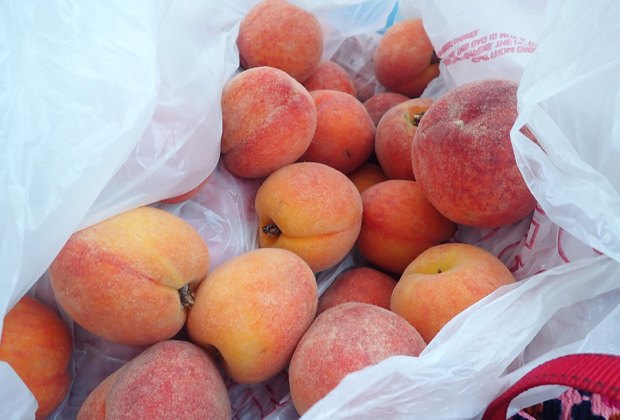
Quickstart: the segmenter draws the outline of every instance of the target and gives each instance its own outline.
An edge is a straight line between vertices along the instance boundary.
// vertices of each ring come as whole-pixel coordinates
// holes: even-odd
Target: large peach
[[[259,221],[259,243],[262,248],[271,247],[287,249],[294,252],[305,260],[315,273],[333,266],[342,260],[353,247],[360,231],[363,207],[360,194],[350,179],[339,171],[324,164],[313,162],[301,162],[288,165],[272,173],[258,189],[255,200],[255,207]]]
[[[324,163],[346,174],[350,173],[361,166],[372,154],[374,146],[375,126],[364,105],[354,96],[338,91],[325,89],[310,92],[316,106],[317,120],[316,129],[310,144],[299,160]]]
[[[216,364],[208,354],[197,346],[189,342],[177,340],[165,340],[152,345],[107,378],[95,389],[83,403],[77,416],[77,420],[132,419],[230,419],[232,415],[231,404],[224,381]]]
[[[510,137],[510,130],[517,116],[517,83],[509,80],[486,79],[465,84],[450,91],[435,101],[427,110],[416,131],[411,150],[413,172],[429,201],[447,218],[457,223],[470,226],[491,228],[511,224],[525,217],[534,210],[535,200],[526,185],[516,163]]]
[[[426,110],[432,104],[433,100],[429,98],[415,98],[399,104],[388,110],[381,119],[376,131],[374,150],[378,161],[385,174],[391,179],[415,180],[412,168],[411,153],[412,142],[419,123]]]
[[[257,67],[238,74],[225,84],[222,94],[222,127],[221,150],[224,164],[230,172],[238,176],[250,178],[262,177],[287,164],[295,162],[308,148],[315,132],[317,121],[316,109],[313,99],[304,87],[290,76],[281,70],[269,67]]]
[[[366,162],[348,176],[358,189],[361,194],[366,189],[371,186],[388,179],[380,166],[374,163]]]
[[[262,0],[251,9],[241,21],[237,40],[240,56],[241,65],[246,69],[262,66],[276,67],[284,71],[300,82],[307,79],[319,63],[323,52],[323,32],[319,21],[313,14],[285,0]]]
[[[36,414],[36,419],[44,419],[60,404],[68,393],[71,380],[69,370],[69,364],[72,353],[72,338],[69,328],[52,308],[27,295],[20,299],[12,309],[5,316],[0,344],[0,360],[8,363],[31,391],[38,403]]]
[[[503,262],[486,250],[473,245],[461,243],[448,243],[432,247],[419,255],[403,272],[391,298],[391,310],[400,315],[418,330],[426,342],[430,342],[443,326],[455,316],[501,286],[513,283],[514,278]]]
[[[313,405],[335,388],[346,375],[377,363],[389,357],[397,355],[418,356],[426,345],[419,333],[406,321],[395,313],[381,307],[361,302],[348,302],[329,308],[317,317],[299,343],[292,358],[289,368],[289,378],[292,401],[298,413],[302,415]]]
[[[367,267],[354,267],[338,275],[333,282],[320,297],[317,312],[317,314],[321,313],[327,309],[342,303],[351,302],[362,302],[376,305],[390,310],[390,301],[393,290],[396,284],[396,280],[391,276],[373,268]]]
[[[399,276],[410,262],[422,252],[428,248],[447,240],[456,232],[456,225],[441,215],[425,197],[421,188],[415,181],[403,180],[389,180],[377,184],[365,190],[362,194],[363,208],[362,225],[357,242],[357,247],[364,257],[374,264]]]
[[[432,44],[426,33],[421,19],[407,19],[398,22],[386,30],[378,43],[374,56],[374,66],[376,79],[388,90],[406,95],[410,97],[417,97],[421,95],[430,81],[439,75],[439,68],[438,61],[434,53]]]
[[[73,234],[51,265],[49,271],[51,283],[57,302],[80,325],[97,336],[119,343],[134,345],[148,345],[174,336],[184,325],[186,318],[186,306],[191,305],[191,292],[206,275],[209,267],[209,253],[206,243],[195,229],[181,218],[165,211],[150,207],[142,207],[125,212]]]
[[[303,86],[309,91],[328,89],[340,91],[356,96],[356,87],[350,74],[339,64],[333,61],[321,61],[309,77],[303,82]]]
[[[394,92],[380,92],[375,94],[363,102],[363,103],[376,126],[379,124],[380,120],[385,113],[394,106],[411,99],[410,97]]]
[[[209,350],[216,352],[221,359],[225,368],[232,378],[241,383],[257,383],[271,378],[286,367],[298,342],[311,323],[316,313],[318,299],[316,279],[311,269],[299,256],[288,250],[272,248],[253,250],[228,260],[213,270],[197,291],[195,301],[188,318],[187,328],[192,341]]]

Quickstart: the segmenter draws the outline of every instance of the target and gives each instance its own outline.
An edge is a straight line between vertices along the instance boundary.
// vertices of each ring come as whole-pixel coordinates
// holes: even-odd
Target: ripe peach
[[[406,95],[410,97],[417,97],[421,95],[429,82],[439,74],[439,69],[432,45],[424,29],[422,19],[406,19],[396,23],[388,29],[380,39],[374,54],[374,64],[376,80],[389,90]]]
[[[364,190],[373,185],[388,179],[387,177],[379,165],[372,163],[365,163],[348,176],[358,189],[361,194]]]
[[[241,21],[237,40],[240,56],[241,65],[246,69],[262,66],[268,66],[278,68],[284,71],[300,82],[306,80],[319,63],[323,52],[323,34],[321,26],[317,18],[311,13],[285,0],[263,0],[253,7]]]
[[[240,177],[255,178],[266,176],[273,171],[287,164],[295,162],[307,149],[315,132],[317,121],[316,109],[313,99],[304,87],[290,76],[281,70],[269,67],[257,67],[238,74],[226,83],[222,92],[222,128],[221,151],[223,155],[223,162],[230,172]]]
[[[97,336],[119,343],[133,345],[146,345],[172,337],[182,328],[186,318],[186,306],[191,305],[191,292],[206,275],[209,267],[209,255],[207,245],[197,231],[181,218],[165,211],[150,207],[142,207],[123,213],[73,234],[54,261],[49,270],[51,283],[57,302],[77,323]]]
[[[310,76],[303,82],[303,86],[309,91],[328,89],[331,90],[335,90],[347,93],[356,97],[356,88],[352,78],[346,70],[338,63],[331,61],[321,61]]]
[[[306,261],[315,273],[331,267],[341,261],[353,247],[360,231],[362,216],[362,203],[360,194],[349,178],[339,171],[324,164],[313,162],[301,162],[288,165],[274,172],[265,180],[256,193],[255,206],[259,222],[259,243],[261,247],[283,248],[294,252]]]
[[[511,224],[523,218],[534,210],[535,200],[526,185],[516,163],[510,137],[510,130],[517,116],[517,83],[507,80],[486,79],[465,84],[443,95],[428,108],[416,131],[411,150],[413,172],[429,201],[447,218],[457,223],[470,226],[491,228]]]
[[[60,404],[68,393],[71,380],[69,372],[69,365],[72,353],[72,338],[69,330],[60,317],[52,308],[27,295],[20,299],[12,309],[5,316],[0,344],[0,361],[5,361],[12,367],[32,393],[39,404],[35,415],[37,419],[44,419]]]
[[[395,106],[386,112],[377,127],[374,148],[377,159],[385,174],[391,179],[415,180],[412,168],[411,153],[412,142],[418,125],[424,113],[433,102],[431,98],[415,98],[399,104]]]
[[[381,118],[388,110],[397,105],[410,99],[410,97],[394,92],[380,92],[375,94],[363,102],[376,127],[378,125]]]
[[[329,308],[345,302],[362,302],[376,305],[390,310],[390,301],[393,290],[396,284],[396,280],[387,274],[375,269],[368,267],[355,267],[340,274],[322,295],[319,299],[317,314],[321,313]]]
[[[185,419],[230,419],[232,415],[231,404],[224,381],[217,366],[210,356],[197,346],[189,342],[177,340],[167,340],[156,343],[128,362],[102,382],[89,396],[83,404],[77,416],[78,420],[95,420],[107,418],[120,419],[162,419],[166,418]]]
[[[286,367],[298,342],[315,317],[318,299],[316,279],[311,269],[300,257],[288,250],[271,248],[253,250],[228,260],[214,270],[201,285],[196,294],[195,302],[189,314],[187,326],[191,339],[202,347],[216,352],[221,358],[225,368],[232,378],[241,383],[257,383],[271,378]]]
[[[338,385],[346,375],[377,363],[391,356],[398,355],[418,356],[426,345],[419,333],[405,320],[391,311],[371,304],[356,302],[350,302],[338,305],[328,309],[317,317],[299,343],[292,358],[289,368],[289,378],[292,401],[300,416]]]
[[[406,268],[393,292],[391,299],[391,310],[403,317],[417,329],[426,342],[430,342],[443,326],[456,315],[501,286],[513,283],[514,278],[503,262],[486,250],[473,245],[461,243],[448,243],[432,247],[422,253]]]
[[[410,262],[422,252],[432,246],[448,240],[456,232],[456,225],[441,215],[429,202],[425,197],[421,188],[415,181],[403,180],[388,180],[368,188],[362,194],[363,210],[362,225],[357,242],[357,247],[364,257],[381,268],[400,275]]]
[[[299,160],[303,161],[320,162],[339,170],[345,174],[349,174],[359,167],[371,156],[374,146],[375,127],[369,114],[361,102],[353,96],[342,92],[331,90],[318,90],[310,92],[316,106],[317,120],[316,130],[309,146]]]

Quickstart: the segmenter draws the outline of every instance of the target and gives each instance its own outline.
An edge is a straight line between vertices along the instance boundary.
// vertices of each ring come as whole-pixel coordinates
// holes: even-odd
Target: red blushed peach
[[[218,354],[231,377],[240,383],[256,383],[269,379],[284,369],[289,362],[296,345],[311,323],[316,313],[318,297],[316,280],[311,269],[299,256],[288,250],[271,248],[254,250],[230,259],[215,269],[200,286],[196,294],[195,302],[190,312],[187,325],[189,335],[195,343]]]
[[[426,33],[421,19],[408,19],[397,22],[386,31],[378,43],[374,56],[374,66],[376,79],[388,90],[406,95],[410,97],[417,97],[421,95],[429,81],[438,75],[438,66],[431,42]]]
[[[507,80],[485,79],[460,86],[445,94],[434,102],[427,110],[416,131],[411,150],[413,172],[429,201],[447,218],[457,223],[470,226],[493,228],[514,223],[526,216],[534,210],[535,200],[526,185],[516,163],[510,137],[510,130],[517,116],[517,83]],[[527,130],[526,135],[533,137]]]
[[[192,291],[206,275],[209,267],[209,252],[206,244],[198,232],[184,220],[170,213],[151,207],[142,207],[125,212],[73,234],[51,265],[49,272],[51,283],[57,302],[78,324],[97,336],[119,343],[131,345],[148,345],[174,336],[184,325],[186,318],[186,307],[191,305]]]
[[[327,309],[342,303],[351,302],[360,302],[372,304],[382,307],[386,309],[390,309],[390,301],[393,289],[396,285],[396,280],[392,277],[378,270],[368,267],[356,267],[341,273],[321,296],[319,299],[317,314],[321,313]]]
[[[375,94],[365,101],[363,102],[376,127],[379,123],[381,118],[388,110],[397,105],[410,99],[408,96],[393,92],[381,92]]]
[[[379,165],[372,163],[365,163],[348,176],[357,188],[360,194],[366,189],[371,186],[388,179],[387,177]]]
[[[431,98],[415,98],[399,104],[395,106],[386,112],[377,127],[374,148],[377,159],[381,167],[388,178],[395,179],[414,180],[411,158],[411,150],[413,138],[418,125],[424,113],[433,102]]]
[[[338,385],[346,375],[378,363],[389,357],[397,355],[418,356],[426,345],[419,333],[403,318],[388,310],[371,304],[356,302],[348,302],[329,308],[317,317],[299,343],[292,358],[289,368],[289,376],[291,396],[296,410],[301,415]]]
[[[72,338],[69,329],[63,322],[58,314],[50,307],[29,296],[24,296],[17,303],[5,316],[0,344],[0,361],[5,361],[11,366],[33,394],[38,404],[36,419],[44,419],[60,404],[68,393],[71,380],[69,372],[69,364],[72,353]]]
[[[371,156],[374,146],[375,127],[369,114],[361,102],[353,96],[342,92],[331,90],[318,90],[310,92],[314,100],[317,114],[317,125],[311,143],[298,161],[319,162],[332,167],[348,175],[358,168]]]
[[[472,245],[460,243],[449,243],[432,247],[419,255],[403,272],[391,298],[391,310],[400,315],[418,330],[426,342],[430,342],[444,325],[458,314],[501,286],[513,283],[515,279],[502,261],[484,249]]]
[[[307,150],[315,132],[317,121],[316,109],[313,99],[304,87],[290,76],[279,69],[268,67],[257,67],[243,72],[235,76],[224,86],[222,94],[222,129],[221,150],[224,164],[230,172],[240,177],[257,178],[266,176],[278,168],[294,162]]]
[[[342,260],[353,247],[360,231],[362,216],[362,202],[358,190],[348,177],[341,172],[324,164],[313,162],[302,162],[288,165],[272,173],[262,184],[256,193],[255,206],[259,222],[259,245],[264,248],[283,248],[294,252],[306,261],[314,272],[322,271],[333,266]]]
[[[370,187],[362,193],[363,210],[362,225],[357,242],[357,247],[363,256],[367,258],[370,262],[387,271],[400,275],[410,262],[423,251],[452,237],[456,230],[456,225],[441,215],[425,197],[421,188],[415,181],[403,180],[388,180]]]
[[[224,381],[217,366],[210,356],[197,346],[188,342],[176,340],[166,340],[153,345],[128,362],[102,382],[86,399],[77,415],[78,420],[129,419],[230,419],[232,415],[231,404]]]
[[[307,79],[319,63],[323,52],[323,33],[320,23],[313,14],[285,0],[263,0],[251,9],[241,21],[237,40],[240,56],[241,65],[247,69],[255,67],[266,66],[278,68],[284,71],[300,82]]]
[[[356,96],[356,89],[353,80],[346,70],[340,65],[332,61],[323,61],[318,65],[310,76],[303,83],[304,87],[309,91],[328,89],[329,90],[336,90]]]
[[[187,192],[177,196],[162,200],[161,199],[161,203],[168,204],[176,204],[185,201],[189,200],[199,193],[203,187],[207,184],[209,180],[211,175],[210,175],[197,186],[191,190]]]

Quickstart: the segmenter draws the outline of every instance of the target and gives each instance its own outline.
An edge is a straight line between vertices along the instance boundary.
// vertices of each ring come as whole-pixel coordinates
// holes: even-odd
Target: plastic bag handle
[[[541,364],[526,374],[490,404],[483,415],[482,420],[505,420],[509,404],[517,396],[528,389],[544,385],[561,385],[601,395],[613,400],[620,401],[620,356],[616,356],[604,354],[574,354],[556,358]]]

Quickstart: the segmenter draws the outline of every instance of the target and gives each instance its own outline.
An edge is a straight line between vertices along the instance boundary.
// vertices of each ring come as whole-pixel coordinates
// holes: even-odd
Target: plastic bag
[[[509,227],[489,231],[462,229],[458,239],[485,247],[500,257],[521,281],[493,293],[456,317],[441,331],[418,358],[394,357],[348,376],[335,390],[306,413],[304,418],[478,418],[497,395],[538,364],[564,354],[584,352],[620,353],[620,260],[617,253],[620,242],[619,172],[611,167],[618,160],[620,140],[620,80],[620,51],[614,40],[620,37],[620,6],[611,2],[507,2],[475,1],[424,1],[407,6],[420,13],[439,57],[452,57],[441,62],[441,76],[426,90],[425,96],[436,96],[467,81],[489,77],[507,77],[519,80],[519,117],[511,133],[518,164],[539,205],[531,218]],[[561,394],[562,387],[539,387],[514,399],[508,414]],[[517,132],[525,122],[534,131],[545,153]]]
[[[174,0],[124,2],[114,1],[98,4],[70,1],[44,3],[28,0],[4,2],[0,7],[0,78],[3,82],[0,104],[4,117],[0,122],[0,263],[5,269],[0,281],[0,326],[5,313],[28,291],[52,306],[55,302],[44,272],[72,233],[120,212],[184,193],[214,173],[210,183],[194,201],[177,205],[160,205],[167,210],[179,214],[199,230],[210,246],[213,268],[226,259],[257,246],[251,201],[257,184],[237,179],[217,167],[221,129],[220,93],[223,85],[240,65],[235,42],[240,20],[258,0],[238,0],[229,2]],[[292,2],[315,12],[326,34],[324,58],[330,57],[346,37],[381,29],[397,0],[344,0],[300,1]],[[79,405],[95,384],[141,349],[107,344],[72,324],[76,348],[72,365],[75,380],[68,400],[52,415],[56,418],[73,418]],[[35,401],[8,365],[0,361],[0,415],[5,419],[32,418]],[[235,400],[243,400],[244,386],[230,391]],[[251,409],[236,407],[237,413],[252,413]]]

